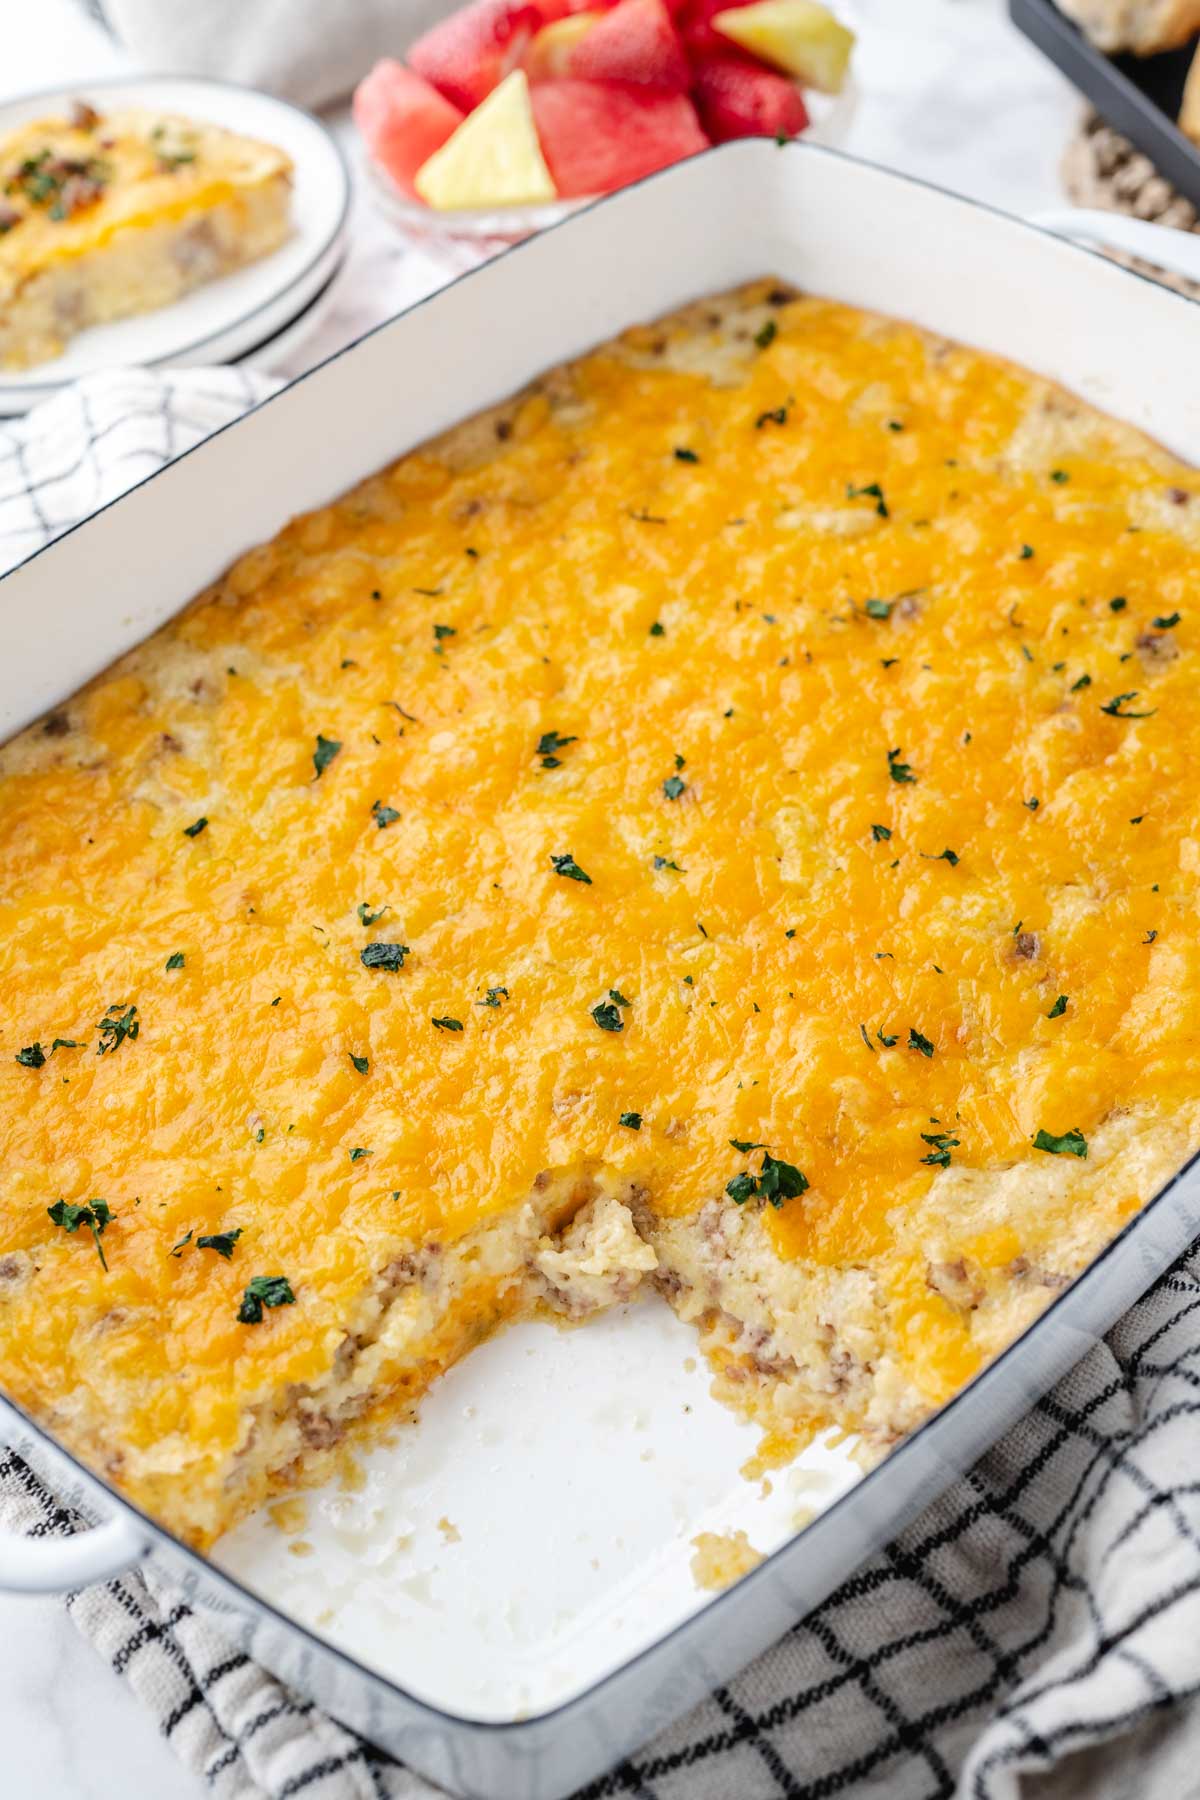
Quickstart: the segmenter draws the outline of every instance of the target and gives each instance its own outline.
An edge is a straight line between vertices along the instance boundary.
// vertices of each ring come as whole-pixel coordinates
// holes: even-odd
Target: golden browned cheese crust
[[[288,234],[292,165],[283,151],[206,123],[131,107],[104,116],[80,101],[68,118],[35,120],[0,137],[0,367],[24,368],[58,356],[70,339],[85,328],[170,304],[192,289],[272,252]]]
[[[19,1402],[175,1528],[204,1543],[264,1495],[325,1474],[340,1434],[399,1416],[438,1372],[503,1320],[547,1306],[573,1320],[654,1284],[700,1326],[723,1392],[789,1444],[832,1422],[883,1448],[945,1400],[1085,1265],[1200,1139],[1200,974],[1197,656],[1200,484],[1194,472],[1039,379],[908,327],[762,282],[634,331],[383,471],[246,556],[177,620],[0,754],[0,1382]]]

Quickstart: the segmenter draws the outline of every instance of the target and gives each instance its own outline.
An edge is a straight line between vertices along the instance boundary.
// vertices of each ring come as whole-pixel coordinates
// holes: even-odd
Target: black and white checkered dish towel
[[[668,1732],[585,1792],[589,1800],[817,1800],[837,1795],[905,1800],[1185,1800],[1200,1795],[1200,1247],[1184,1257],[1052,1393],[931,1508],[771,1651]],[[140,1697],[179,1756],[219,1800],[432,1800],[430,1787],[285,1688],[229,1645],[166,1586],[135,1573],[68,1598],[73,1622]],[[0,434],[0,568],[4,568],[267,392],[271,384],[225,369],[160,376],[134,372],[94,377]],[[38,1533],[71,1530],[74,1521],[16,1455],[0,1453],[0,1527]]]

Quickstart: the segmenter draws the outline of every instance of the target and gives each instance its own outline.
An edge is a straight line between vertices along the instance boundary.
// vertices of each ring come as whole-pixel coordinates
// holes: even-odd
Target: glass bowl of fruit
[[[855,34],[818,0],[510,0],[470,0],[411,45],[405,61],[384,60],[359,84],[353,113],[365,148],[372,196],[403,236],[446,268],[458,273],[565,216],[580,205],[711,145],[744,136],[835,138],[844,129],[854,98],[848,75]]]

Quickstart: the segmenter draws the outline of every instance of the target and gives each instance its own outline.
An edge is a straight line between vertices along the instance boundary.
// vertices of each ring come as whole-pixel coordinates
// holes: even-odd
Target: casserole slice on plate
[[[279,247],[288,236],[292,165],[286,153],[268,144],[179,116],[126,107],[104,116],[81,100],[67,116],[27,122],[0,139],[0,367],[26,368],[57,357],[71,338],[88,327],[168,305],[196,287],[265,256]]]

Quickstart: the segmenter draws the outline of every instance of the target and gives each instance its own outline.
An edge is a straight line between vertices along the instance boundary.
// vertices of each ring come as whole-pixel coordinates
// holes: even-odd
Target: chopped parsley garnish
[[[177,970],[185,966],[185,953],[178,951],[171,954],[167,960],[165,966],[165,970],[169,972]]]
[[[410,954],[409,946],[403,944],[375,942],[364,947],[360,953],[360,962],[364,968],[372,970],[377,969],[393,972],[403,969],[405,956]]]
[[[341,741],[328,738],[318,734],[312,759],[315,771],[315,778],[319,778],[339,753],[342,747]]]
[[[1070,691],[1075,692],[1079,691],[1091,685],[1091,676],[1084,672],[1071,686]]]
[[[1056,469],[1051,471],[1050,476],[1051,481],[1060,485],[1068,482],[1070,478],[1068,472],[1062,469]]]
[[[934,1044],[914,1027],[910,1027],[908,1042],[908,1047],[918,1051],[927,1058],[932,1058],[934,1051]]]
[[[399,820],[401,815],[397,810],[383,803],[378,799],[372,803],[371,812],[378,829],[382,830]]]
[[[1028,560],[1033,558],[1035,554],[1034,548],[1027,543],[1022,545],[1018,560]]]
[[[946,848],[941,852],[936,854],[928,853],[921,853],[922,859],[927,860],[945,860],[953,867],[959,863],[960,858],[952,849]]]
[[[961,1140],[950,1133],[939,1132],[930,1134],[920,1133],[921,1140],[932,1147],[929,1153],[920,1159],[922,1163],[943,1168],[951,1165],[951,1152],[953,1148],[959,1147]]]
[[[788,414],[788,408],[785,404],[776,408],[767,410],[759,414],[755,421],[755,429],[760,430],[767,424],[772,423],[782,426],[787,422]]]
[[[904,784],[915,784],[917,779],[913,773],[910,765],[900,760],[902,750],[898,747],[888,751],[887,755],[889,774],[893,782]]]
[[[485,999],[474,1002],[477,1007],[499,1008],[501,1004],[501,997],[509,998],[509,990],[502,986],[490,986],[487,990]]]
[[[653,868],[657,871],[666,869],[681,873],[685,871],[674,861],[656,854],[653,859]]]
[[[640,1131],[642,1124],[642,1115],[638,1112],[629,1111],[621,1114],[618,1121],[621,1126],[636,1131]]]
[[[735,1204],[742,1205],[756,1193],[777,1209],[781,1208],[784,1200],[801,1196],[810,1186],[805,1175],[795,1166],[774,1157],[762,1145],[743,1145],[739,1140],[729,1140],[734,1147],[744,1151],[762,1148],[764,1152],[760,1172],[757,1178],[746,1170],[732,1178],[725,1191]]]
[[[126,1040],[133,1041],[138,1037],[140,1029],[136,1003],[125,1007],[123,1003],[114,1003],[108,1008],[104,1018],[98,1024],[97,1029],[100,1035],[97,1054],[101,1055],[116,1051]]]
[[[754,340],[756,345],[761,349],[767,349],[777,334],[777,325],[773,319],[767,319],[756,334]]]
[[[350,1149],[349,1154],[349,1160],[354,1163],[373,1154],[369,1149],[362,1147],[355,1147]]]
[[[191,1242],[193,1235],[193,1230],[189,1229],[183,1238],[178,1241],[170,1250],[169,1255],[175,1258],[179,1258],[182,1254],[183,1249]]]
[[[1023,801],[1023,805],[1032,812],[1036,812],[1040,805],[1040,799],[1035,795]]]
[[[1112,612],[1117,613],[1125,609],[1127,605],[1127,599],[1124,597],[1117,597],[1109,600],[1109,607]]]
[[[437,1030],[455,1032],[462,1032],[464,1028],[462,1022],[449,1016],[431,1017],[431,1023]]]
[[[759,1149],[769,1149],[768,1144],[744,1140],[732,1140],[728,1140],[730,1146],[742,1154],[747,1154]]]
[[[225,1260],[230,1260],[236,1243],[242,1234],[243,1228],[232,1228],[234,1229],[201,1236],[196,1239],[196,1249],[212,1249]]]
[[[32,1045],[22,1048],[15,1056],[15,1060],[22,1066],[39,1070],[59,1048],[79,1048],[84,1046],[75,1040],[55,1037],[49,1053],[45,1052],[40,1041],[35,1041]]]
[[[597,1025],[601,1030],[612,1033],[619,1033],[624,1029],[624,1023],[617,1003],[602,1002],[591,1008],[591,1015]]]
[[[95,1199],[84,1205],[71,1204],[60,1199],[47,1208],[48,1215],[53,1223],[72,1235],[81,1225],[90,1228],[102,1267],[108,1272],[108,1267],[101,1241],[102,1234],[115,1217],[105,1200]]]
[[[655,637],[660,637],[665,635],[665,628],[660,621],[654,621],[649,628],[649,635]]]
[[[776,1208],[781,1207],[783,1200],[800,1196],[808,1189],[809,1183],[805,1175],[798,1169],[785,1161],[773,1158],[768,1152],[764,1154],[762,1166],[758,1182],[758,1191]]]
[[[432,628],[435,641],[435,648],[440,654],[444,640],[457,634],[456,628],[443,624],[434,624]]]
[[[361,1075],[366,1075],[369,1071],[369,1058],[364,1055],[360,1056],[350,1052],[350,1059],[355,1070]]]
[[[201,816],[190,825],[183,829],[183,835],[193,839],[201,834],[207,827],[209,821],[206,816]]]
[[[872,823],[871,828],[872,837],[875,842],[885,841],[890,840],[892,833],[891,829],[885,825],[877,823]]]
[[[865,1023],[860,1023],[859,1030],[865,1045],[872,1054],[875,1054],[875,1048],[870,1039]]]
[[[869,617],[880,620],[887,620],[890,616],[892,607],[895,603],[877,598],[868,598],[865,603],[864,610]]]
[[[1049,1020],[1062,1016],[1065,1012],[1068,1002],[1068,995],[1060,994],[1056,999],[1053,1005],[1046,1015]]]
[[[665,779],[662,785],[664,796],[670,800],[678,800],[686,790],[687,785],[679,775],[672,775]]]
[[[676,447],[673,452],[675,459],[681,462],[692,464],[698,464],[700,459],[697,453],[686,447]]]
[[[628,1008],[632,1005],[631,1001],[614,988],[608,990],[608,998],[617,1005],[624,1008]]]
[[[1101,706],[1100,710],[1107,715],[1122,719],[1139,719],[1151,717],[1157,709],[1150,709],[1146,711],[1128,711],[1122,710],[1123,703],[1137,697],[1138,690],[1130,690],[1116,696]]]
[[[1142,942],[1147,945],[1152,944],[1156,939],[1158,934],[1156,930],[1150,928]]]
[[[368,902],[362,902],[358,904],[357,913],[360,922],[364,928],[368,928],[382,918],[385,912],[390,909],[386,903],[378,909],[372,910]]]
[[[555,873],[561,876],[590,885],[592,879],[578,864],[571,853],[564,853],[550,856],[550,861]]]
[[[1182,616],[1178,610],[1170,615],[1155,617],[1152,622],[1155,628],[1161,630],[1172,629],[1180,623]]]
[[[287,1278],[279,1275],[253,1277],[246,1288],[237,1315],[238,1321],[245,1324],[256,1324],[262,1322],[264,1308],[274,1308],[295,1303],[295,1296]]]
[[[557,752],[571,743],[578,741],[576,736],[563,736],[553,729],[542,734],[538,743],[537,752],[544,768],[554,768],[560,766],[561,760]]]
[[[1081,1131],[1076,1128],[1061,1135],[1052,1134],[1043,1129],[1038,1130],[1032,1141],[1035,1149],[1054,1154],[1068,1154],[1083,1159],[1087,1159],[1088,1151],[1086,1141]]]
[[[890,1035],[885,1035],[882,1031],[877,1029],[876,1034],[877,1039],[883,1047],[888,1048],[894,1047],[899,1040],[898,1034]]]
[[[886,518],[890,516],[883,489],[877,481],[858,486],[847,482],[846,496],[849,500],[864,497],[875,499],[875,510],[879,516]]]

